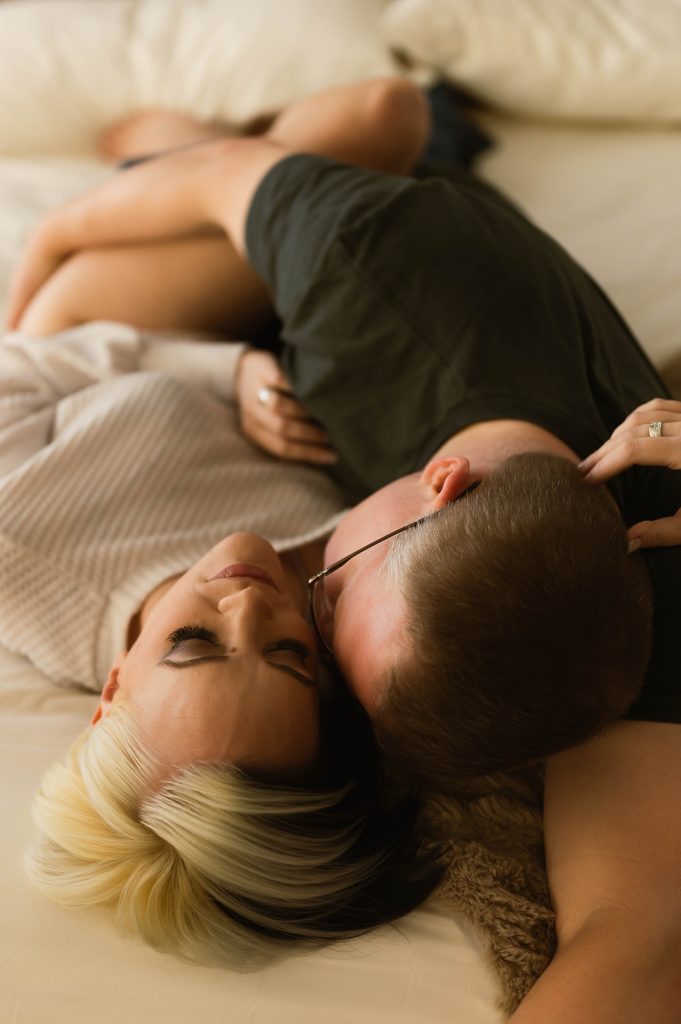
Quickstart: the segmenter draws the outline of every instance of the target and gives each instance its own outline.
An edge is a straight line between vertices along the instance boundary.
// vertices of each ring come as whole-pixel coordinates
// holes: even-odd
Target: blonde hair
[[[437,881],[432,862],[422,861],[410,834],[416,818],[415,808],[386,808],[374,775],[315,790],[255,781],[232,764],[189,764],[154,792],[148,786],[156,770],[155,759],[140,741],[131,709],[122,703],[104,720],[84,732],[70,748],[65,763],[57,763],[46,772],[34,802],[34,819],[41,833],[28,853],[28,875],[42,892],[66,907],[107,909],[123,932],[141,935],[152,947],[200,963],[252,969],[276,957],[295,940],[307,946],[356,933],[405,913],[424,899]]]

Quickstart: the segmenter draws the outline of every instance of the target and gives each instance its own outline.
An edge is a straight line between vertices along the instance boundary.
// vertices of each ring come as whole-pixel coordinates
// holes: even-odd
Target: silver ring
[[[648,424],[648,431],[650,437],[662,437],[662,427],[663,425],[661,421],[653,421]]]
[[[258,390],[257,394],[257,398],[259,402],[263,405],[268,405],[270,397],[272,393],[270,387],[263,386]]]

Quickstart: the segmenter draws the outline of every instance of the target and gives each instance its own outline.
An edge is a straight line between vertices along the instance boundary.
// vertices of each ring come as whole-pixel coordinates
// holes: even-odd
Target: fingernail
[[[636,538],[628,541],[628,555],[636,551],[642,547],[642,542],[640,538]]]

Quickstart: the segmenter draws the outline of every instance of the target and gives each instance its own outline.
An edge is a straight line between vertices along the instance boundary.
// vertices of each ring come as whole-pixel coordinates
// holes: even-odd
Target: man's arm
[[[547,766],[545,826],[548,878],[557,915],[558,949],[554,960],[512,1017],[513,1024],[674,1024],[681,1022],[681,725],[623,721],[585,744],[552,758]]]

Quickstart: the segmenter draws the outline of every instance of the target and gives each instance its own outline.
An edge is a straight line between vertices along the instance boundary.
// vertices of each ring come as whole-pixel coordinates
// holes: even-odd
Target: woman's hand
[[[333,464],[338,460],[330,445],[329,438],[321,427],[309,417],[305,409],[296,399],[277,359],[270,353],[258,350],[247,350],[241,358],[237,371],[235,388],[240,415],[240,425],[245,436],[266,451],[283,459],[323,465]]]
[[[589,483],[601,484],[620,472],[634,465],[654,465],[681,471],[681,402],[664,399],[654,399],[635,409],[613,433],[609,440],[582,462],[578,467]],[[631,551],[641,547],[671,546],[681,544],[681,508],[674,516],[653,521],[644,521],[632,526],[628,532]],[[650,436],[649,425],[658,420],[662,425],[661,436]]]

